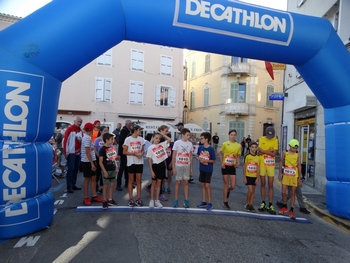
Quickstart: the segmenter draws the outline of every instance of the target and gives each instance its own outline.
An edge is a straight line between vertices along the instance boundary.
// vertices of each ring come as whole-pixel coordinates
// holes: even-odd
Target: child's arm
[[[172,165],[172,169],[174,174],[178,173],[176,172],[175,163],[177,152],[176,150],[173,150],[172,163],[171,161]]]
[[[100,167],[103,172],[104,176],[104,178],[108,178],[108,173],[105,168],[103,162],[103,158],[104,158],[103,156],[99,156],[99,163]]]
[[[92,171],[96,171],[96,168],[92,159],[91,153],[90,151],[91,147],[85,147],[86,155],[91,165],[91,169]]]
[[[225,166],[223,162],[223,152],[220,150],[219,154],[219,158],[221,165],[222,168],[225,168]]]
[[[190,157],[190,175],[194,174],[193,173],[193,155],[191,150]]]
[[[281,182],[282,178],[282,167],[284,163],[285,157],[285,152],[283,152],[281,160],[279,166],[279,173],[278,178]]]
[[[260,169],[260,163],[258,163],[257,170],[257,177],[255,183],[256,187],[259,183]]]
[[[244,162],[243,173],[243,183],[246,184],[247,182],[246,174],[247,162]]]
[[[236,154],[236,158],[237,162],[236,163],[235,168],[238,168],[240,165],[240,154]]]
[[[301,165],[300,154],[298,154],[298,176],[299,174],[298,179],[298,183],[299,187],[302,187],[302,181],[300,177],[302,169],[301,170]]]
[[[148,162],[151,174],[152,179],[153,178],[156,178],[156,176],[152,168],[152,158],[148,157]]]

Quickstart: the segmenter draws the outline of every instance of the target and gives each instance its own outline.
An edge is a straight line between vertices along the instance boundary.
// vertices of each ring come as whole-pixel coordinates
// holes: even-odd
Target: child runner
[[[295,139],[292,139],[289,143],[289,150],[283,153],[279,168],[279,174],[278,179],[282,181],[282,192],[283,206],[279,212],[280,216],[281,215],[288,211],[287,204],[287,199],[286,192],[289,185],[291,188],[290,197],[290,208],[289,215],[291,219],[296,219],[294,212],[295,194],[296,189],[299,184],[300,188],[302,186],[302,182],[299,176],[301,169],[300,155],[296,152],[299,146],[299,142]],[[284,164],[283,179],[282,178],[282,167]]]
[[[253,142],[249,144],[249,148],[247,149],[248,153],[245,157],[244,162],[243,176],[243,180],[244,184],[248,186],[248,189],[246,201],[246,205],[245,207],[246,211],[255,213],[256,211],[253,206],[254,197],[255,193],[255,189],[259,182],[259,177],[258,179],[259,171],[260,158],[257,154],[258,143],[254,142]]]
[[[103,205],[103,209],[108,209],[108,206],[118,205],[113,199],[113,193],[116,179],[116,175],[118,172],[118,167],[116,163],[117,155],[116,149],[114,145],[113,147],[114,139],[115,135],[112,133],[106,132],[102,135],[104,144],[99,151],[99,163],[101,170],[103,174],[103,198],[104,200]],[[108,193],[108,200],[107,197],[107,191]]]
[[[169,144],[169,145],[166,150],[168,158],[166,159],[167,177],[167,187],[168,185],[166,192],[169,194],[171,194],[171,190],[170,186],[171,186],[173,172],[172,167],[172,151],[174,143],[174,142],[171,141]],[[171,133],[168,133],[167,135],[170,139],[171,137]]]
[[[230,130],[228,134],[229,136],[229,141],[224,142],[220,150],[219,157],[221,163],[222,171],[223,183],[224,181],[223,197],[224,201],[223,201],[222,205],[225,209],[229,210],[231,209],[228,203],[227,199],[229,198],[230,192],[232,190],[236,187],[236,168],[238,168],[240,164],[241,146],[240,144],[236,142],[236,138],[237,134],[236,130]]]
[[[91,136],[94,126],[92,123],[86,123],[84,126],[84,135],[82,139],[81,150],[81,162],[84,178],[83,190],[84,192],[84,201],[83,201],[85,205],[91,205],[91,202],[99,202],[103,203],[103,199],[96,195],[96,157],[94,149],[91,138]],[[91,189],[92,195],[91,201],[90,201],[88,193],[89,184]]]
[[[213,169],[213,165],[216,160],[216,153],[214,149],[210,144],[211,139],[211,135],[209,132],[205,132],[200,135],[200,140],[202,145],[199,146],[197,154],[197,159],[199,162],[199,171],[200,169],[199,181],[202,185],[202,202],[197,205],[197,207],[204,208],[208,210],[213,210],[212,199],[211,188],[210,186]],[[206,201],[206,195],[208,198],[208,204]]]
[[[166,150],[170,141],[170,138],[164,134],[157,132],[153,135],[153,143],[148,149],[146,157],[147,156],[150,169],[152,180],[151,190],[150,195],[151,193],[151,199],[149,203],[149,207],[153,208],[155,206],[160,208],[164,206],[160,202],[159,198],[160,194],[162,180],[164,179],[166,170],[166,165],[165,161],[167,157]],[[157,184],[156,195],[157,199],[154,201],[154,189]],[[167,140],[160,143],[160,142],[163,137]]]
[[[141,198],[141,180],[143,169],[143,159],[144,147],[145,143],[143,138],[139,136],[141,132],[141,128],[139,125],[133,124],[130,129],[131,133],[131,136],[127,137],[124,142],[123,147],[123,154],[127,156],[127,168],[129,177],[128,178],[128,187],[129,199],[128,206],[142,206],[143,204]],[[133,196],[133,184],[136,175],[137,193],[137,199],[135,203]]]
[[[103,135],[104,134],[109,131],[107,126],[100,126],[100,130],[98,136],[93,143],[94,143],[94,147],[95,151],[96,159],[99,160],[99,153],[100,149],[104,146]],[[102,177],[103,179],[103,174],[101,168],[99,164],[99,161],[97,161],[96,174],[96,190],[98,190],[98,194],[102,194],[103,182]],[[100,181],[100,186],[102,187],[99,191],[98,189],[98,185]]]
[[[186,127],[181,130],[181,140],[177,140],[174,144],[173,149],[173,153],[172,166],[173,172],[176,176],[175,195],[175,199],[173,202],[173,207],[178,207],[178,200],[179,190],[182,180],[184,183],[184,192],[185,198],[184,203],[184,207],[187,208],[189,207],[189,199],[188,201],[189,193],[189,185],[188,187],[190,176],[193,172],[192,167],[192,147],[193,147],[191,142],[189,142],[190,132]]]

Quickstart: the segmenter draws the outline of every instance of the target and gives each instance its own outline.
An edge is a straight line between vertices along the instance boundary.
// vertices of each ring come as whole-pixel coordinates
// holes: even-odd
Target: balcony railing
[[[234,63],[230,65],[230,74],[242,74],[242,75],[246,74],[250,75],[251,71],[251,67],[249,63]]]
[[[248,115],[249,113],[249,107],[248,103],[227,103],[225,106],[225,113],[227,114],[231,114]]]

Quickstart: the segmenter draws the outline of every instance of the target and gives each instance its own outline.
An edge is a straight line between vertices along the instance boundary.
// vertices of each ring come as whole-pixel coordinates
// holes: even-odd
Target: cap
[[[295,139],[293,139],[289,141],[289,145],[292,147],[299,147],[299,141]]]
[[[270,139],[275,137],[275,130],[272,126],[268,126],[270,127],[267,127],[265,131],[266,131],[266,138]]]
[[[94,125],[95,125],[99,122],[101,122],[99,120],[95,120],[93,124]]]
[[[180,122],[175,125],[176,126],[183,126],[185,125],[181,122]]]
[[[89,122],[84,125],[84,130],[87,131],[92,131],[94,128],[94,124],[93,124]]]

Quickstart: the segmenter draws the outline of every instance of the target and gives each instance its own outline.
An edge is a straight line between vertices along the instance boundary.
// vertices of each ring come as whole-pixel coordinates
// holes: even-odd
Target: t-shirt
[[[148,158],[152,158],[152,160],[153,164],[158,164],[162,162],[168,158],[168,156],[166,150],[166,149],[168,145],[167,141],[164,141],[164,142],[157,144],[152,144],[148,149],[146,157]]]
[[[104,142],[102,138],[101,137],[97,137],[99,138],[96,138],[94,142],[94,146],[97,152],[99,152],[102,147],[104,146]]]
[[[126,138],[123,145],[128,146],[128,151],[134,153],[141,153],[144,148],[145,142],[143,138],[139,136],[136,138],[132,138],[134,137],[130,136]],[[131,155],[127,155],[127,166],[131,166],[133,164],[143,164],[143,157],[139,158],[135,156]]]
[[[294,177],[299,177],[298,172],[298,153],[292,154],[291,154],[288,152],[285,153],[284,165],[283,176]]]
[[[261,149],[267,151],[265,150],[273,149],[277,151],[278,149],[278,142],[277,138],[275,138],[269,139],[264,136],[262,136],[259,140],[259,146]],[[260,165],[263,166],[267,167],[271,167],[275,166],[275,157],[265,154],[264,154],[260,156]]]
[[[175,161],[175,165],[178,166],[189,166],[190,164],[190,157],[192,154],[192,146],[193,148],[192,142],[179,140],[175,142],[173,147],[173,151],[177,151],[176,154]]]
[[[216,160],[216,156],[214,148],[212,146],[208,146],[206,149],[204,145],[200,145],[198,149],[197,154],[200,158],[208,160]],[[200,171],[212,173],[213,171],[213,163],[199,163],[199,167]]]
[[[249,153],[245,157],[245,162],[244,160],[246,172],[246,176],[253,177],[257,177],[257,171],[260,164],[260,157],[257,155],[253,155]]]
[[[89,162],[89,160],[86,154],[86,147],[89,147],[90,149],[90,153],[92,160],[92,161],[96,161],[96,156],[94,151],[94,147],[92,143],[91,137],[89,135],[85,134],[84,135],[82,139],[81,148],[81,161],[84,162]]]
[[[116,168],[116,163],[115,161],[117,157],[116,147],[112,146],[109,147],[103,146],[102,147],[99,151],[99,157],[103,157],[103,164],[106,170],[109,171],[114,171]]]
[[[213,136],[212,139],[214,144],[218,144],[219,142],[219,136]]]
[[[172,160],[172,155],[173,151],[172,151],[174,143],[172,142],[171,141],[166,149],[167,157],[166,162],[168,166],[171,162]]]
[[[235,142],[233,143],[229,141],[227,141],[223,143],[221,148],[220,151],[224,153],[223,164],[224,162],[225,166],[233,166],[237,164],[237,157],[238,159],[241,153],[241,146],[239,143]]]

